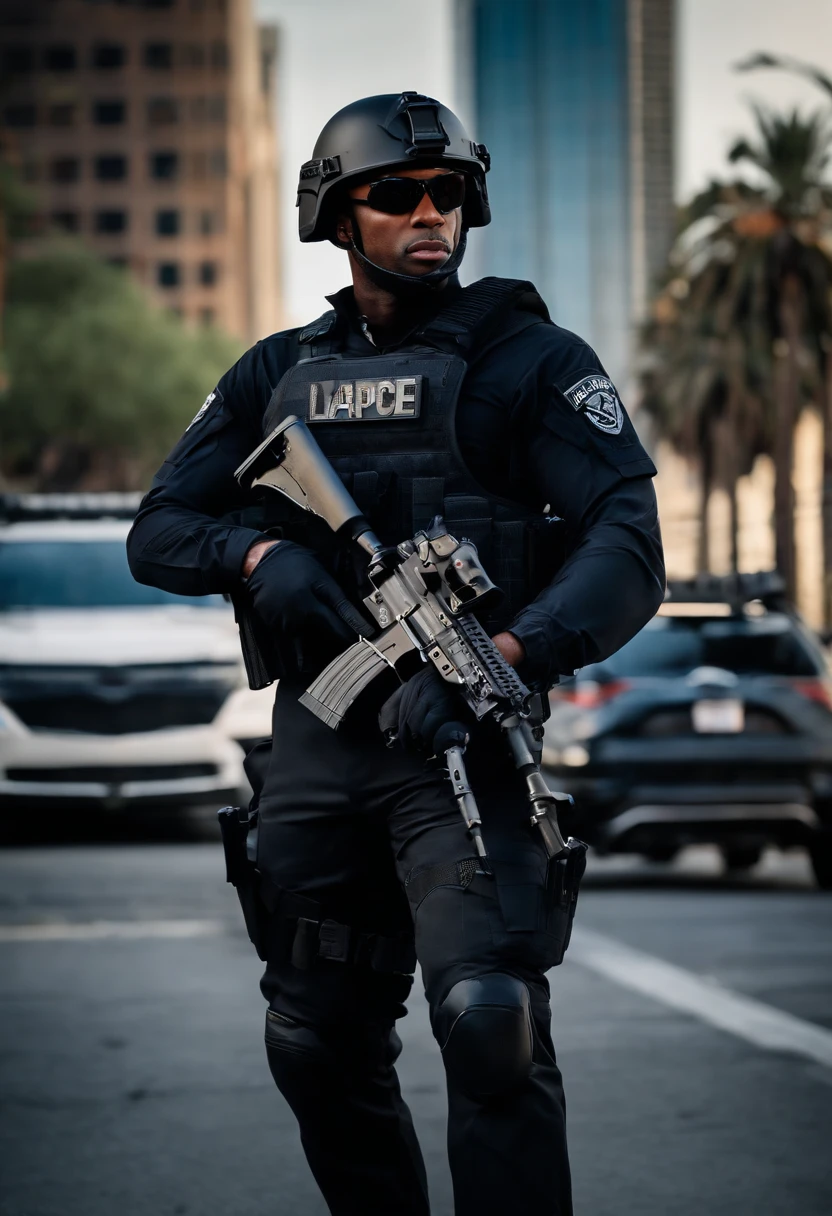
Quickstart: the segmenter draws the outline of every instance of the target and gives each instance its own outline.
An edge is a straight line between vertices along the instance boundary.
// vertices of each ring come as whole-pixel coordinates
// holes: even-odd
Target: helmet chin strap
[[[447,280],[456,273],[465,253],[467,242],[467,230],[463,228],[457,247],[445,263],[423,275],[406,275],[383,268],[366,257],[361,246],[360,232],[357,224],[353,221],[353,238],[347,246],[371,281],[380,288],[400,297],[417,297],[440,289]]]

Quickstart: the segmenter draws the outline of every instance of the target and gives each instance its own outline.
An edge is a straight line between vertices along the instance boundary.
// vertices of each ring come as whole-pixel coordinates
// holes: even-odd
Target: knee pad
[[[297,1090],[313,1081],[316,1075],[322,1076],[334,1062],[333,1054],[328,1044],[315,1027],[300,1022],[269,1009],[266,1017],[265,1040],[268,1064],[277,1087],[292,1105]]]
[[[271,1009],[266,1014],[265,1042],[271,1056],[272,1051],[289,1054],[294,1057],[324,1063],[330,1058],[331,1053],[329,1045],[316,1027],[296,1020]]]
[[[477,1098],[489,1097],[508,1091],[529,1076],[532,1063],[533,1041],[528,989],[522,981],[504,973],[490,973],[471,979],[462,980],[453,986],[433,1017],[434,1033],[439,1043],[447,1070],[466,1092]]]
[[[394,1028],[372,1023],[342,1028],[316,1027],[269,1009],[266,1018],[265,1040],[269,1066],[277,1086],[290,1101],[294,1087],[314,1084],[315,1077],[332,1078],[335,1074],[374,1073],[392,1068],[402,1049],[401,1041]]]

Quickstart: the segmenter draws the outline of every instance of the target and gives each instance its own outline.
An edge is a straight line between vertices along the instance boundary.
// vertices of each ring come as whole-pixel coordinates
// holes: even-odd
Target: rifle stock
[[[246,489],[268,487],[277,491],[301,508],[322,518],[335,533],[345,533],[371,556],[382,547],[359,508],[302,420],[290,414],[235,471],[235,478]]]

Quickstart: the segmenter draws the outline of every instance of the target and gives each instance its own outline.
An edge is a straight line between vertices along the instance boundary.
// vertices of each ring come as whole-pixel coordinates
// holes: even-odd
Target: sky
[[[421,0],[417,7],[408,0],[254,0],[261,20],[273,22],[280,28],[278,119],[282,171],[280,197],[286,324],[299,324],[315,318],[327,307],[324,297],[350,281],[345,256],[328,244],[301,245],[297,238],[297,217],[294,205],[299,164],[310,158],[318,132],[335,111],[359,96],[412,89],[438,96],[468,120],[454,69],[454,0]],[[737,135],[751,133],[747,101],[751,97],[779,107],[798,104],[809,110],[823,104],[822,92],[783,73],[762,72],[738,76],[731,65],[756,51],[767,50],[806,59],[832,74],[832,0],[678,0],[676,196],[684,198],[726,171],[725,150]],[[581,0],[550,0],[554,3],[575,3]]]
[[[820,90],[785,73],[768,70],[739,75],[732,66],[758,50],[804,59],[832,75],[832,0],[680,0],[677,51],[677,198],[686,199],[712,177],[726,173],[725,150],[738,134],[751,133],[753,128],[748,117],[748,100],[753,98],[778,108],[797,105],[807,110],[819,108],[828,98]]]

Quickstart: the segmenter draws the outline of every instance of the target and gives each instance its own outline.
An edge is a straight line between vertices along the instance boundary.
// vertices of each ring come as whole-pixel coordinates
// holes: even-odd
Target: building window
[[[162,236],[177,236],[180,232],[180,215],[179,211],[170,209],[156,211],[155,224],[155,230],[157,235]]]
[[[60,127],[71,127],[75,125],[77,110],[77,106],[73,103],[57,103],[50,106],[48,112],[48,121],[51,126]]]
[[[77,63],[76,49],[68,44],[56,44],[46,48],[44,59],[45,66],[49,71],[62,72],[75,70]]]
[[[206,236],[214,234],[219,231],[219,218],[217,212],[210,210],[202,210],[199,214],[198,226],[200,235]]]
[[[173,67],[173,48],[170,42],[163,43],[147,43],[144,48],[144,63],[146,67],[158,70],[167,70]]]
[[[154,126],[172,125],[178,122],[179,114],[178,102],[173,97],[159,97],[149,99],[147,103],[147,117],[149,125]]]
[[[62,183],[78,182],[80,175],[80,163],[77,157],[61,157],[53,160],[50,167],[50,177],[53,182]]]
[[[210,261],[202,261],[199,266],[199,283],[203,286],[215,286],[218,276],[218,270],[217,263]]]
[[[192,99],[191,104],[191,117],[194,122],[201,123],[207,122],[214,123],[225,123],[227,116],[227,107],[225,95],[214,95],[212,96],[199,96]]]
[[[94,163],[95,177],[101,181],[117,181],[125,179],[127,175],[127,158],[121,155],[110,154],[96,157]]]
[[[205,49],[201,44],[195,43],[186,43],[181,46],[179,50],[179,56],[182,67],[200,68],[205,65]]]
[[[209,172],[212,177],[219,178],[224,178],[227,174],[227,158],[225,149],[216,149],[209,154]]]
[[[32,72],[35,66],[35,56],[33,46],[7,46],[2,53],[3,75],[20,75]]]
[[[177,152],[159,152],[150,155],[150,172],[153,179],[160,180],[173,180],[178,176],[179,168],[179,157]]]
[[[226,99],[224,95],[216,95],[207,97],[207,121],[214,123],[225,123],[227,115]]]
[[[113,234],[122,233],[127,230],[127,213],[123,210],[103,210],[97,212],[95,216],[95,232],[103,234]]]
[[[94,67],[100,69],[115,69],[123,67],[127,60],[126,50],[123,45],[112,43],[99,43],[94,46],[92,54],[92,62]]]
[[[98,101],[93,104],[93,121],[99,125],[116,125],[124,123],[126,119],[126,104],[123,100],[116,101]]]
[[[52,213],[51,217],[51,221],[54,227],[69,233],[77,233],[80,228],[80,219],[78,211],[57,211]]]
[[[20,103],[5,106],[4,117],[5,125],[11,128],[27,128],[34,127],[36,123],[36,107],[34,103]]]
[[[211,44],[210,53],[210,58],[211,66],[216,69],[227,69],[229,65],[229,58],[228,47],[226,43],[222,41],[218,41]]]
[[[174,288],[180,286],[180,267],[178,262],[163,262],[158,265],[157,272],[157,281],[159,286],[165,288]]]
[[[261,26],[259,32],[260,72],[260,82],[261,92],[267,96],[271,95],[274,89],[277,54],[277,29],[273,26]]]
[[[199,320],[201,325],[207,328],[213,327],[215,323],[215,310],[211,308],[203,308],[199,310]]]

